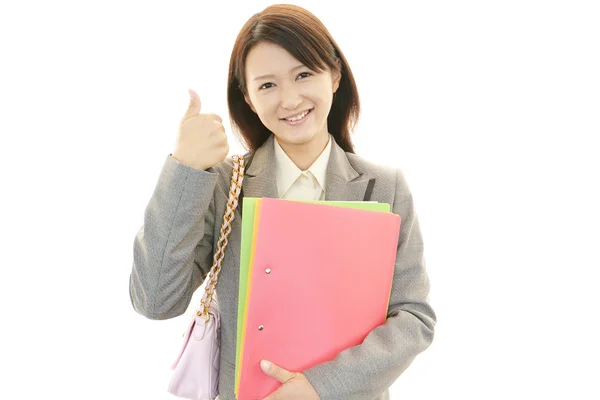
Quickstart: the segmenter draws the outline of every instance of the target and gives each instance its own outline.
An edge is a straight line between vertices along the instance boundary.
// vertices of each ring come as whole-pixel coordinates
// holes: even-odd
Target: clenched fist
[[[175,149],[171,156],[180,162],[193,168],[201,170],[205,170],[216,165],[225,159],[229,151],[229,146],[221,118],[215,114],[200,114],[201,104],[198,94],[189,88],[190,99],[190,103],[187,111],[181,121],[177,137]]]

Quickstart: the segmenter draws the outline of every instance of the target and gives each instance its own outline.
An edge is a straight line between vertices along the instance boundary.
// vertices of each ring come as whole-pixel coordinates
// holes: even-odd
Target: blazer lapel
[[[259,197],[278,198],[275,157],[274,148],[273,135],[270,135],[263,145],[255,151],[249,168],[245,172],[244,179],[242,184],[244,197]]]
[[[334,137],[330,135],[333,142],[327,168],[326,177],[325,200],[330,201],[363,201],[371,180],[371,187],[374,183],[374,176],[370,179],[354,169],[348,160],[345,152],[335,141]],[[274,144],[274,136],[270,135],[263,145],[255,151],[250,166],[245,172],[243,187],[244,197],[257,197],[278,198]]]
[[[331,152],[326,175],[326,181],[325,200],[332,201],[363,201],[369,184],[370,179],[354,169],[348,160],[345,152],[336,142],[332,135],[330,140],[333,140]],[[371,180],[374,185],[374,177]]]

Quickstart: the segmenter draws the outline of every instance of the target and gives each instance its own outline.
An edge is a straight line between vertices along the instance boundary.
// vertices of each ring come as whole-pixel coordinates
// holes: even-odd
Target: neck
[[[319,135],[307,143],[298,144],[283,142],[278,140],[278,142],[281,147],[288,156],[301,171],[306,171],[316,160],[327,146],[330,139],[328,134],[324,135]]]

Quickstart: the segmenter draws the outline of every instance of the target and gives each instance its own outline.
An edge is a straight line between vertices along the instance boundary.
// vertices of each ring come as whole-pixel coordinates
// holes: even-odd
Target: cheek
[[[264,115],[265,117],[272,113],[277,111],[277,105],[273,96],[269,96],[268,94],[257,99],[256,109],[260,115]]]
[[[315,103],[324,104],[331,102],[333,93],[331,89],[327,82],[319,82],[319,84],[312,87],[310,93],[312,94],[312,98]]]
[[[266,126],[272,125],[278,121],[278,107],[276,102],[272,101],[265,96],[264,98],[260,99],[258,104],[256,106],[256,110],[260,120]]]
[[[312,98],[313,103],[318,107],[321,114],[328,113],[328,110],[331,106],[333,98],[333,94],[329,88],[321,86],[318,91],[313,92],[316,94]]]

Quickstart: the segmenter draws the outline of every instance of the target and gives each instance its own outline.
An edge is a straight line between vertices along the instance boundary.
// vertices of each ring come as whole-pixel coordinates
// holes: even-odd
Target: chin
[[[300,130],[296,132],[292,130],[285,130],[274,134],[280,142],[283,141],[292,144],[296,144],[298,145],[308,143],[314,140],[319,138],[320,134],[314,131],[302,131]]]
[[[291,133],[291,134],[287,132],[283,134],[283,139],[289,142],[296,143],[303,143],[308,142],[315,138],[315,133]]]
[[[281,141],[291,144],[296,145],[302,145],[307,144],[311,142],[315,139],[316,135],[314,133],[312,134],[303,134],[295,135],[285,134],[277,136],[281,143]]]

